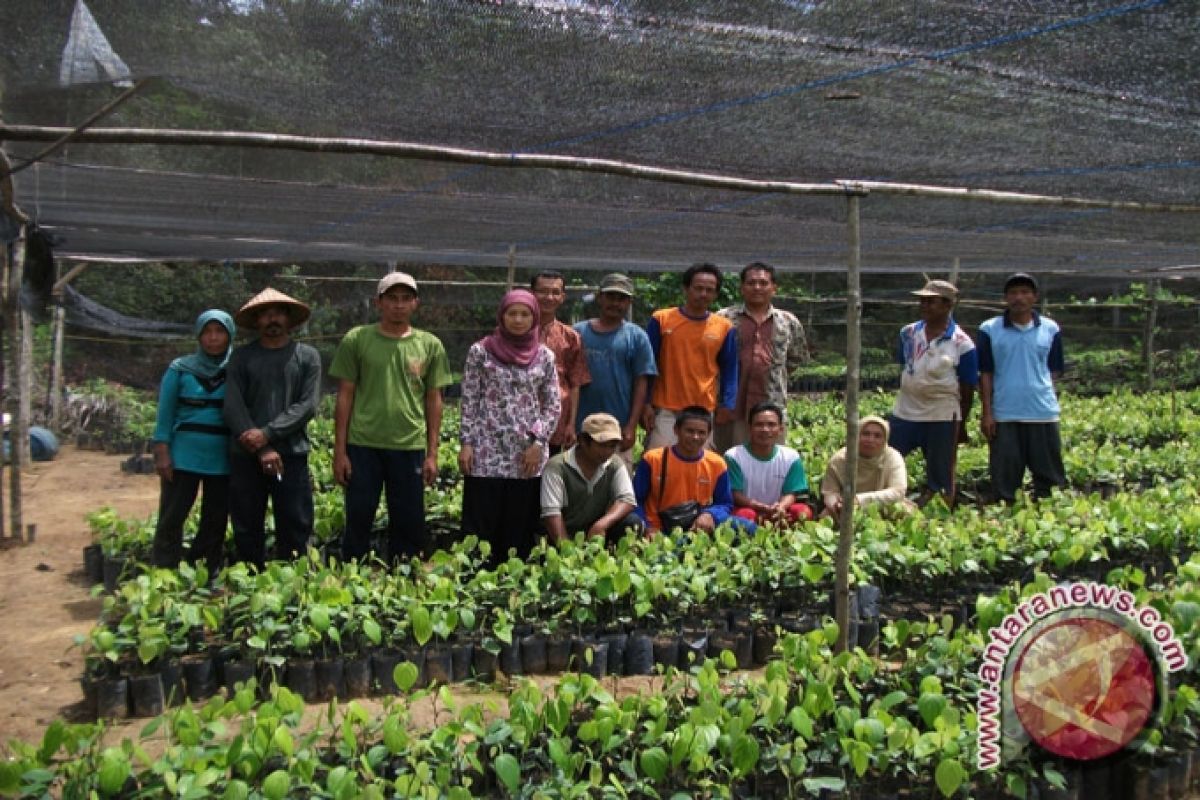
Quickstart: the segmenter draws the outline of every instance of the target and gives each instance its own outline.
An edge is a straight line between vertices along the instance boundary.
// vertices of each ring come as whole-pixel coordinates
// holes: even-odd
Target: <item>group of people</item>
[[[712,530],[724,522],[743,530],[811,518],[818,503],[825,515],[840,516],[849,460],[844,449],[832,456],[821,483],[819,501],[811,500],[803,460],[786,442],[788,373],[809,358],[804,328],[794,315],[772,304],[778,286],[774,267],[757,261],[740,270],[741,302],[713,313],[723,276],[714,264],[697,264],[682,274],[683,304],[655,311],[645,330],[628,320],[635,284],[621,273],[604,276],[594,299],[600,315],[570,327],[556,318],[566,296],[564,275],[547,270],[502,297],[493,331],[470,347],[463,371],[458,465],[463,477],[462,532],[490,543],[493,558],[527,554],[541,535],[559,541],[577,532],[614,539],[628,531]],[[277,556],[302,552],[313,526],[306,425],[316,412],[322,375],[318,353],[290,336],[310,315],[306,304],[267,288],[230,317],[220,310],[205,311],[196,322],[199,352],[173,361],[161,384],[155,455],[163,489],[153,559],[164,566],[180,560],[183,523],[203,486],[200,526],[188,557],[219,567],[228,509],[238,560],[263,565],[267,498],[273,502]],[[1039,287],[1030,275],[1016,274],[1004,284],[1006,312],[980,326],[976,343],[952,319],[958,291],[946,281],[930,281],[918,292],[922,319],[901,330],[897,358],[904,372],[891,419],[869,416],[861,421],[854,479],[857,503],[910,507],[903,455],[921,447],[929,483],[924,494],[955,499],[954,463],[978,385],[982,408],[981,430],[990,443],[992,482],[997,496],[1011,501],[1029,467],[1039,494],[1064,484],[1054,379],[1064,366],[1058,325],[1034,312]],[[329,372],[337,380],[333,476],[345,491],[344,558],[367,555],[381,493],[388,511],[387,559],[428,552],[422,492],[437,477],[444,388],[452,382],[446,352],[437,337],[412,325],[419,303],[419,284],[407,273],[393,271],[378,282],[375,294],[378,322],[353,328],[341,341]],[[233,349],[236,325],[259,333],[255,341]],[[631,461],[639,424],[647,431],[640,461]]]

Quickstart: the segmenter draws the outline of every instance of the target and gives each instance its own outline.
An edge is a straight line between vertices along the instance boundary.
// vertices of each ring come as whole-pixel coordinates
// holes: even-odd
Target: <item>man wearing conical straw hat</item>
[[[317,410],[321,375],[320,356],[313,347],[293,341],[290,333],[310,318],[309,306],[270,287],[249,300],[234,316],[239,328],[256,330],[259,338],[234,350],[229,362],[224,417],[231,431],[230,512],[238,560],[262,566],[266,558],[264,521],[269,497],[274,514],[277,557],[289,558],[305,551],[313,526],[313,500],[307,460],[310,445],[305,428]]]

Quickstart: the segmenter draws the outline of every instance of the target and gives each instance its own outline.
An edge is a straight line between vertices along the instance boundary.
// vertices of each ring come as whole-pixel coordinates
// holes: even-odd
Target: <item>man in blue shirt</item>
[[[1023,481],[1026,468],[1033,474],[1035,496],[1047,496],[1053,486],[1064,487],[1066,482],[1062,458],[1059,425],[1060,409],[1053,382],[1065,369],[1059,325],[1033,311],[1038,299],[1038,285],[1033,276],[1018,272],[1007,279],[1004,289],[1006,313],[983,322],[978,333],[982,433],[990,443],[989,465],[993,489],[999,499],[1011,502]]]
[[[643,329],[626,320],[635,288],[628,276],[614,273],[602,278],[596,300],[601,316],[576,324],[575,329],[580,335],[592,381],[580,387],[579,405],[577,414],[578,426],[588,416],[598,413],[610,414],[617,419],[621,427],[620,456],[632,468],[631,455],[639,421],[646,402],[649,377],[657,374],[654,353],[648,336]]]

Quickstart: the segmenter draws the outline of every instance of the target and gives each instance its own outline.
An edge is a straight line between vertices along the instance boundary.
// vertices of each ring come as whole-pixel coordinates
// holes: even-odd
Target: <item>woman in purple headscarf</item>
[[[522,558],[529,554],[540,528],[540,476],[548,458],[548,440],[556,427],[561,408],[553,351],[540,344],[538,330],[539,308],[535,296],[525,289],[509,290],[500,304],[495,331],[470,347],[463,372],[459,466],[464,477],[462,528],[464,535],[473,534],[491,544],[493,561],[503,560],[511,547]]]

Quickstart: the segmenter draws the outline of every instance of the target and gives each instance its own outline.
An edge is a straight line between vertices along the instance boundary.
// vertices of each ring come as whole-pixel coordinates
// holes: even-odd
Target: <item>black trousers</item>
[[[381,492],[385,492],[388,515],[388,538],[386,558],[393,561],[426,554],[431,548],[425,522],[422,468],[425,450],[393,450],[348,444],[347,450],[351,465],[351,477],[345,492],[346,525],[342,542],[343,559],[363,558],[371,548],[371,536]]]
[[[989,467],[993,489],[1000,500],[1012,501],[1023,482],[1026,468],[1032,473],[1035,497],[1048,496],[1053,487],[1063,487],[1067,484],[1061,453],[1062,448],[1058,423],[998,422],[996,435],[990,444]]]
[[[540,518],[540,478],[518,479],[468,476],[464,480],[462,523],[462,535],[474,535],[492,545],[491,562],[495,564],[506,561],[510,549],[515,550],[518,557],[523,559],[527,557],[542,529]]]
[[[312,488],[306,454],[282,456],[283,472],[279,479],[262,473],[257,457],[237,454],[231,456],[229,508],[238,560],[262,567],[266,559],[265,520],[268,498],[271,502],[275,526],[275,558],[290,559],[305,552],[312,533],[314,516]]]
[[[186,556],[189,562],[205,561],[211,578],[222,568],[224,559],[224,542],[228,519],[229,479],[228,475],[209,475],[175,469],[171,482],[160,478],[160,498],[158,519],[153,542],[152,559],[155,566],[172,568],[177,567],[183,556],[183,528],[202,486],[201,511],[198,530]]]

